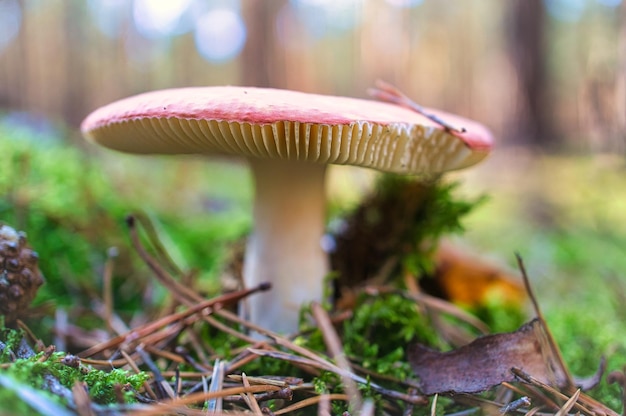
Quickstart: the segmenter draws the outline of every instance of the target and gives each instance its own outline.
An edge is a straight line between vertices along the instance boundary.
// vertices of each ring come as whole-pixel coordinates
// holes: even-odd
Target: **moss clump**
[[[415,301],[408,299],[396,294],[374,296],[362,295],[358,300],[354,312],[354,316],[343,323],[343,341],[346,355],[353,358],[364,367],[369,370],[403,380],[412,376],[404,355],[404,351],[407,345],[417,341],[429,345],[437,345],[438,338],[427,318],[419,311]]]
[[[417,275],[432,272],[433,264],[431,255],[441,236],[457,233],[464,231],[460,220],[485,199],[466,200],[454,195],[459,183],[449,183],[438,181],[431,183],[425,183],[395,175],[383,175],[378,182],[375,192],[345,219],[345,227],[335,235],[337,247],[331,258],[332,269],[338,274],[337,287],[354,287],[375,276],[379,276],[390,260],[396,258],[401,271],[397,268],[385,271],[392,276],[402,276],[404,271]]]
[[[77,357],[69,355],[63,352],[50,352],[52,349],[35,353],[26,345],[21,332],[7,329],[2,332],[0,340],[0,363],[2,367],[1,374],[33,388],[41,390],[53,390],[57,396],[63,400],[71,396],[71,389],[77,382],[84,383],[92,402],[99,404],[110,404],[117,403],[119,399],[117,391],[121,391],[126,403],[136,402],[136,394],[150,377],[147,373],[132,374],[127,371],[119,369],[105,371],[82,365]],[[67,388],[66,394],[62,393]]]
[[[73,367],[66,363],[67,354],[63,353],[55,353],[43,361],[45,351],[28,358],[16,359],[5,371],[6,375],[35,388],[45,390],[50,383],[50,379],[46,380],[46,376],[52,376],[64,387],[71,389],[77,381],[84,383],[93,402],[100,404],[111,404],[117,402],[116,390],[119,386],[127,403],[135,402],[135,393],[149,377],[146,373],[132,374],[124,370],[116,369],[109,371],[105,371],[83,366]]]

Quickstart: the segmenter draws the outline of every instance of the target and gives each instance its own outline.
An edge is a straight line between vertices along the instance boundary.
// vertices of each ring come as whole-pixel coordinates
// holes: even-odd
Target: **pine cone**
[[[25,233],[19,232],[4,224],[0,224],[0,315],[4,315],[6,323],[12,322],[27,310],[38,289],[44,283],[44,278],[38,267],[38,254],[27,246]]]

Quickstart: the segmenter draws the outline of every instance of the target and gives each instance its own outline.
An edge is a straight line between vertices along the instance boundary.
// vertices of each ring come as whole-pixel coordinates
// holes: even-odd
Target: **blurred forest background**
[[[601,266],[611,277],[626,270],[626,187],[623,182],[626,150],[626,1],[607,0],[238,0],[0,0],[0,105],[1,137],[11,137],[26,128],[37,140],[26,149],[19,141],[6,142],[0,154],[0,218],[26,230],[39,251],[54,257],[78,242],[73,236],[81,232],[95,248],[55,262],[42,262],[52,293],[67,293],[75,274],[90,281],[84,268],[101,270],[107,248],[126,236],[121,219],[132,205],[153,214],[168,231],[174,258],[185,266],[211,269],[223,254],[207,254],[207,247],[221,239],[234,240],[249,228],[251,185],[243,166],[185,159],[183,163],[116,154],[84,143],[78,128],[82,119],[95,108],[125,96],[161,88],[225,84],[275,87],[329,94],[363,97],[378,78],[396,85],[418,103],[476,119],[492,129],[497,140],[495,152],[485,163],[463,174],[461,192],[489,195],[491,199],[466,220],[467,236],[472,244],[513,262],[514,250],[527,255],[530,270],[541,280],[571,293],[575,284],[582,299],[587,297]],[[346,182],[332,174],[341,168],[330,170],[330,210],[342,201],[358,202],[370,173],[352,168],[358,179]],[[626,292],[625,282],[615,291],[612,283],[598,297],[598,305],[606,305],[604,297]],[[64,150],[49,150],[44,142],[49,137]],[[208,212],[212,212],[213,225],[202,225]],[[65,281],[54,289],[55,275]]]
[[[180,277],[204,293],[215,291],[231,246],[250,230],[252,185],[244,165],[196,158],[138,157],[111,152],[85,142],[78,131],[81,120],[97,107],[130,95],[162,88],[226,84],[273,87],[364,98],[378,78],[394,84],[419,104],[466,116],[489,126],[496,138],[496,149],[484,164],[450,177],[463,181],[456,189],[463,198],[486,194],[490,197],[465,219],[464,243],[515,269],[514,251],[521,253],[556,337],[567,345],[565,356],[576,374],[589,374],[603,355],[614,357],[608,368],[623,368],[626,356],[623,333],[626,320],[626,69],[626,0],[11,0],[0,0],[0,220],[27,232],[47,280],[38,297],[38,306],[54,303],[40,323],[55,328],[55,344],[60,350],[73,334],[63,326],[74,321],[95,325],[84,317],[102,298],[105,270],[116,252],[113,306],[124,318],[160,311],[167,293],[152,277],[129,244],[123,218],[130,210],[148,215],[170,255],[182,270],[195,270]],[[330,223],[356,206],[371,187],[372,172],[364,169],[333,167],[328,178]]]
[[[88,112],[115,99],[149,90],[171,87],[230,84],[279,87],[312,92],[362,97],[378,77],[396,85],[420,104],[461,114],[487,124],[498,138],[498,146],[523,144],[547,150],[626,153],[626,5],[619,0],[484,0],[476,3],[448,0],[69,0],[0,0],[0,109],[23,122],[44,128],[47,123],[66,123],[74,129]]]

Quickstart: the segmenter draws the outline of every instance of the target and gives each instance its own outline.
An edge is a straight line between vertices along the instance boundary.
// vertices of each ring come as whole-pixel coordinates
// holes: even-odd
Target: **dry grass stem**
[[[73,396],[77,414],[80,416],[95,416],[95,413],[92,408],[92,404],[88,392],[84,383],[77,381],[72,388],[72,394]]]
[[[574,403],[574,408],[579,412],[588,415],[596,415],[598,414],[610,416],[618,416],[617,413],[587,396],[579,392],[578,397],[578,402]],[[513,373],[523,381],[533,386],[538,388],[542,391],[563,402],[567,402],[570,398],[565,394],[555,388],[544,383],[518,369],[512,369]],[[555,404],[554,411],[561,407]],[[529,391],[529,397],[533,393]]]
[[[436,393],[433,397],[431,405],[430,414],[432,416],[436,416],[437,412],[436,411],[437,407],[437,403],[439,395],[437,394]]]
[[[206,310],[211,312],[228,304],[235,303],[241,299],[255,292],[264,289],[257,286],[257,288],[249,289],[231,293],[204,301],[190,307],[187,310],[168,315],[156,321],[148,323],[144,325],[117,336],[107,341],[94,346],[80,353],[79,356],[84,357],[89,357],[97,354],[105,350],[117,347],[121,344],[129,342],[135,342],[145,337],[149,337],[168,325],[177,324],[194,314],[200,313]]]
[[[257,416],[262,415],[262,411],[255,397],[252,393],[246,393],[241,395],[246,402],[251,411],[257,415]],[[244,387],[250,387],[250,384],[247,378],[245,373],[242,373],[242,380]]]
[[[362,407],[362,399],[356,383],[353,378],[346,376],[345,374],[353,373],[349,362],[345,356],[343,347],[327,313],[319,303],[313,303],[311,307],[313,316],[316,322],[318,327],[322,333],[325,343],[332,357],[343,371],[340,375],[344,388],[350,399],[351,408],[356,411],[361,411]]]
[[[574,407],[580,395],[581,390],[579,388],[566,403],[556,412],[555,416],[564,416],[568,414],[570,410]]]
[[[532,303],[534,311],[542,326],[544,333],[547,337],[548,345],[552,353],[556,366],[553,370],[556,373],[560,373],[555,375],[563,380],[567,384],[563,387],[573,391],[575,384],[573,378],[568,369],[563,359],[562,355],[545,319],[531,285],[523,260],[519,254],[516,254],[517,263],[521,273],[525,289]]]
[[[224,364],[220,360],[216,360],[211,377],[211,382],[208,389],[208,393],[217,393],[223,390],[224,368]],[[223,407],[223,399],[222,395],[207,401],[207,408],[210,413],[218,413],[222,411]],[[251,394],[250,392],[245,394]],[[203,377],[203,382],[205,380]]]
[[[308,398],[281,409],[273,412],[275,415],[279,415],[288,414],[291,412],[305,408],[310,406],[315,405],[324,400],[331,401],[335,400],[340,401],[348,402],[350,400],[346,394],[323,394]]]

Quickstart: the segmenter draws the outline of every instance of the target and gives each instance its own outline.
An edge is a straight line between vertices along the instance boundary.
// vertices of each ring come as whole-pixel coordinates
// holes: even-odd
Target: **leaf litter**
[[[69,388],[51,374],[46,374],[48,391],[63,398],[68,409],[78,415],[245,414],[333,414],[333,403],[344,403],[344,415],[403,414],[436,414],[439,398],[445,397],[460,405],[481,410],[487,414],[526,413],[581,414],[618,415],[615,411],[589,397],[578,386],[588,387],[600,379],[602,372],[583,382],[572,377],[563,361],[531,290],[521,258],[517,260],[537,317],[512,333],[487,334],[488,329],[474,317],[453,304],[426,294],[408,284],[406,291],[384,285],[367,285],[360,288],[361,295],[371,297],[398,294],[414,303],[416,308],[428,314],[439,330],[449,334],[456,329],[448,317],[472,328],[480,335],[470,343],[468,332],[461,330],[454,338],[464,345],[450,351],[438,352],[419,344],[400,346],[406,349],[409,363],[416,376],[401,380],[364,368],[355,357],[346,357],[340,330],[342,320],[350,318],[351,314],[332,314],[322,305],[312,304],[311,314],[324,342],[324,352],[304,347],[302,338],[281,336],[244,321],[231,310],[238,301],[259,291],[270,290],[269,285],[227,293],[207,300],[172,276],[163,264],[169,261],[163,250],[157,259],[150,254],[139,237],[135,217],[129,217],[128,224],[133,245],[154,276],[168,291],[174,302],[170,312],[151,321],[128,328],[112,308],[113,301],[109,298],[99,310],[111,336],[88,336],[84,343],[91,345],[75,356],[65,355],[63,362],[83,368],[126,369],[137,374],[146,373],[150,376],[133,395],[132,403],[125,400],[123,392],[128,386],[114,385],[117,402],[104,404],[95,402],[84,383],[76,382]],[[241,369],[261,359],[290,364],[282,375],[249,374]],[[20,398],[34,409],[44,409],[49,400],[28,386],[12,385]],[[202,340],[207,331],[220,332],[237,341],[227,353],[216,351]],[[54,347],[45,347],[19,322],[27,337],[44,353],[37,360],[53,360]],[[314,381],[325,374],[335,374],[337,380],[332,391],[320,389]],[[16,353],[13,360],[31,358],[36,352],[27,346]],[[624,386],[625,373],[613,372],[609,380]],[[159,248],[157,237],[148,232],[148,238]],[[262,340],[248,336],[250,330],[262,335]],[[495,394],[487,397],[480,393],[487,390]],[[62,329],[69,332],[73,327],[68,324]]]

